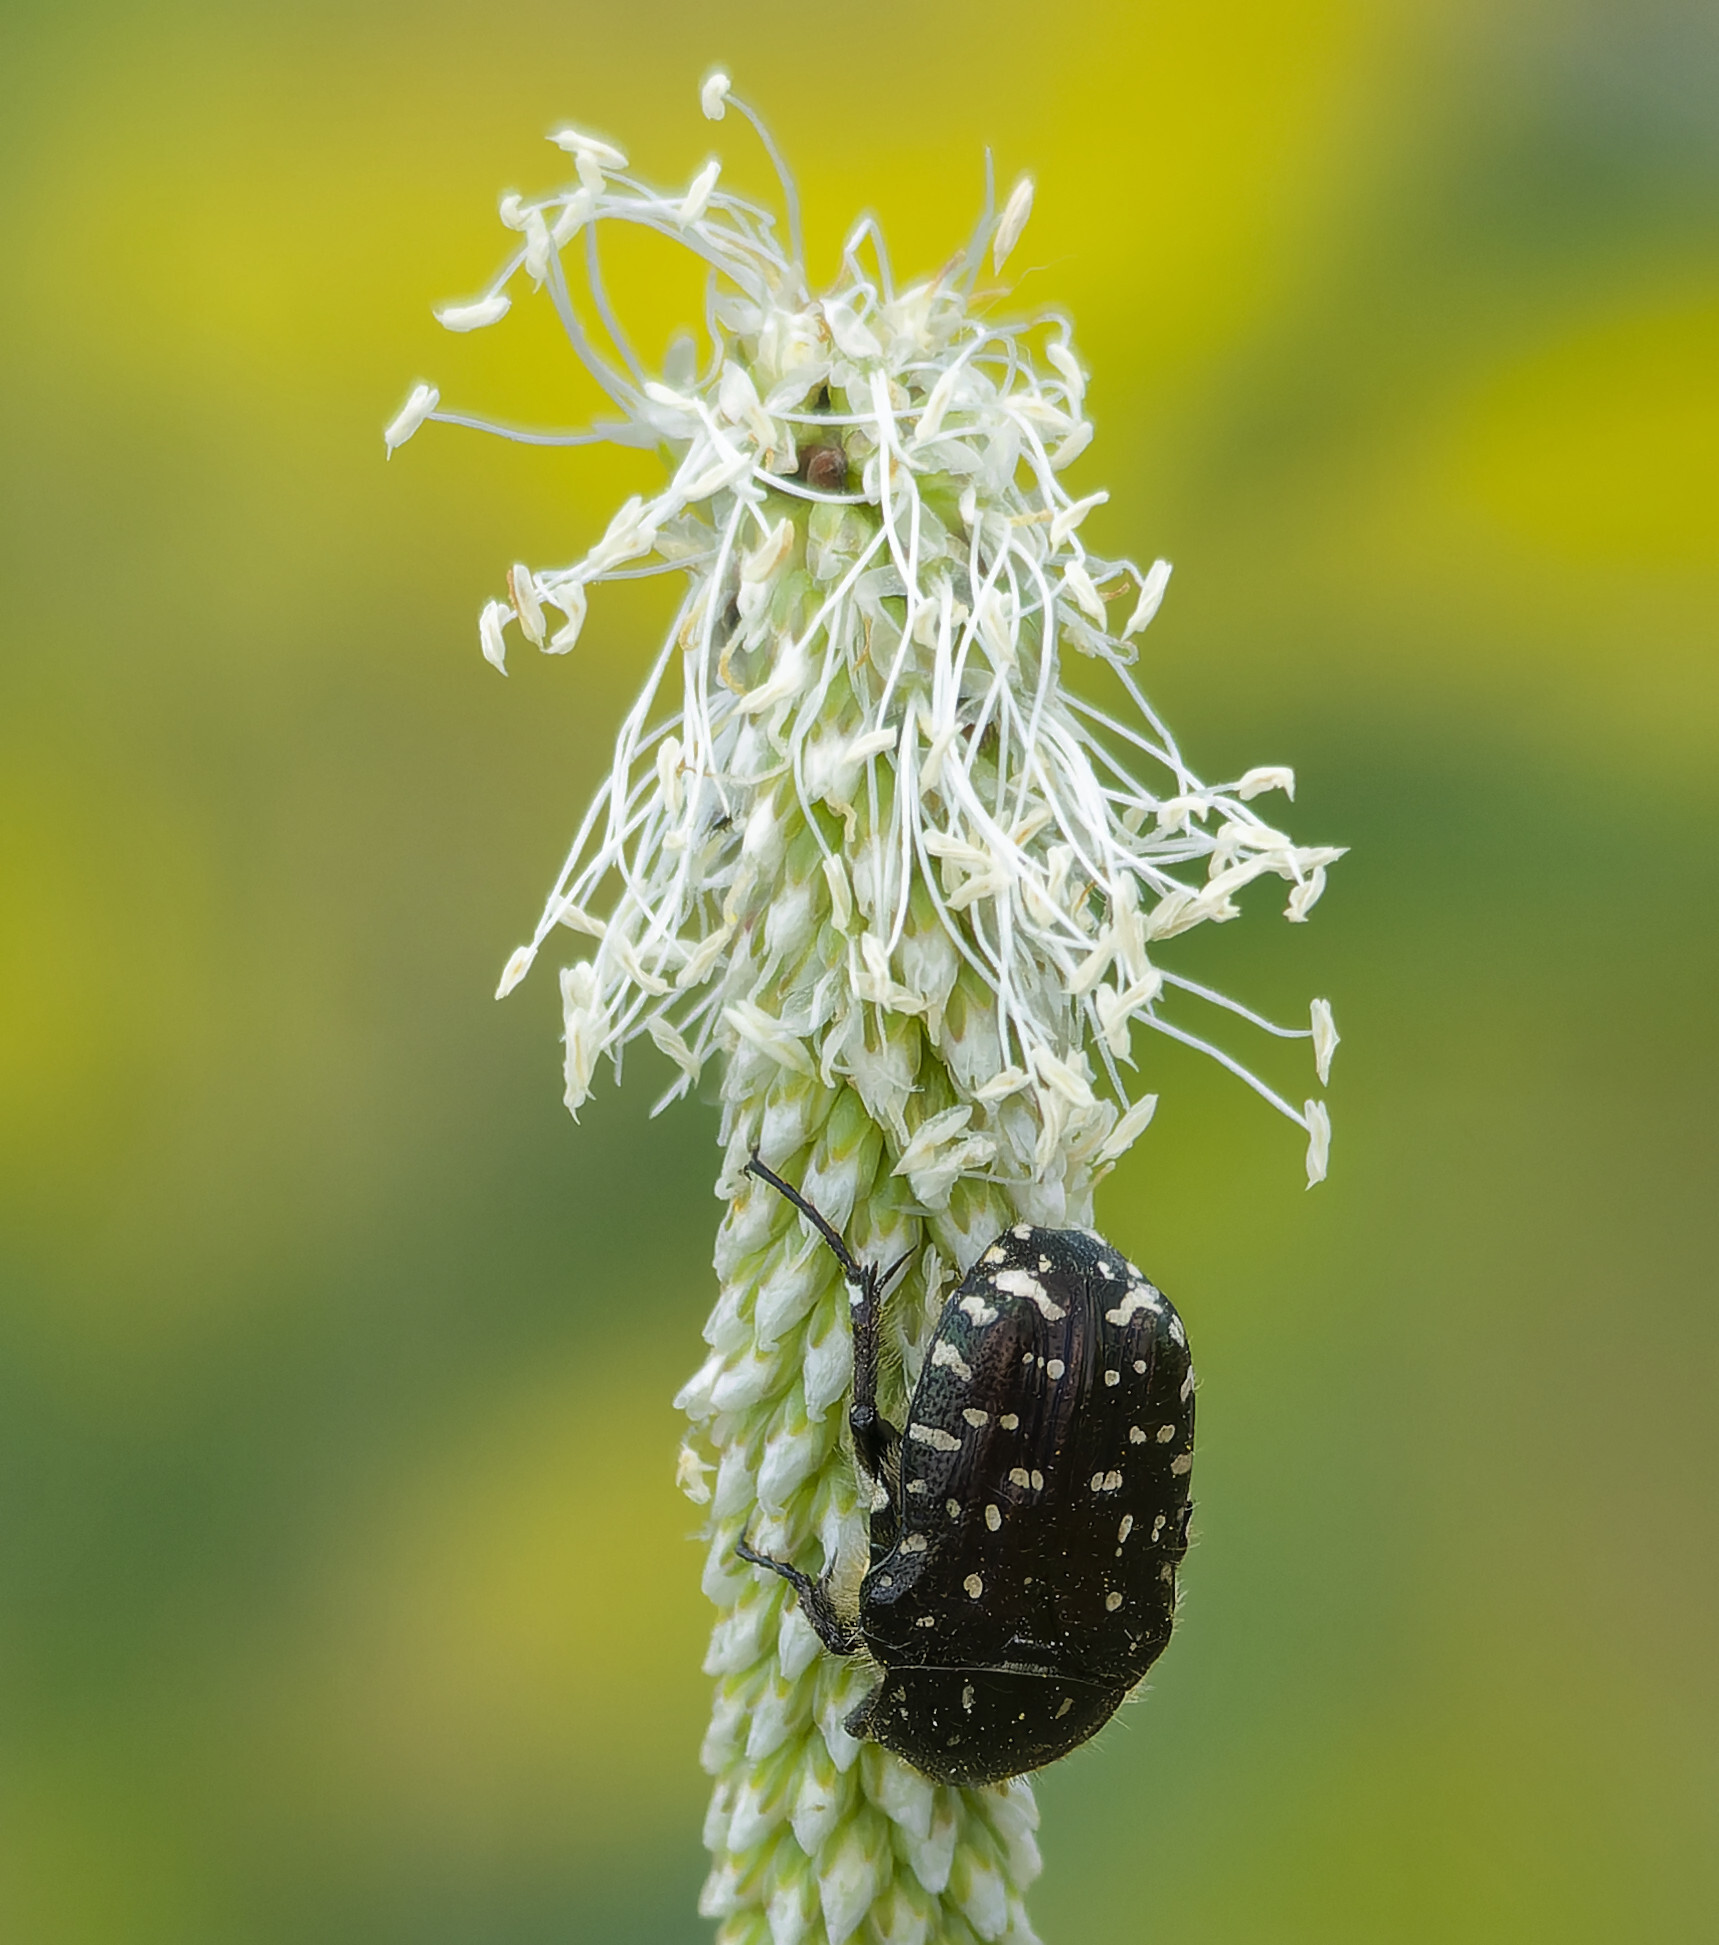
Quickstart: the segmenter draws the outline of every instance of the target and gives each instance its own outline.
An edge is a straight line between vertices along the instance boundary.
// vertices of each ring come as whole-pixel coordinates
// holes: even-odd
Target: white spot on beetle
[[[1114,1273],[1108,1262],[1101,1257],[1097,1261],[1095,1267],[1098,1275],[1108,1280],[1113,1280]]]
[[[963,1409],[962,1415],[967,1424],[975,1429],[981,1427],[989,1422],[989,1414],[985,1411],[977,1408],[969,1407]]]
[[[1148,1442],[1148,1434],[1141,1428],[1137,1426],[1131,1426],[1129,1430],[1129,1439],[1132,1444],[1143,1444]]]
[[[1066,1368],[1064,1361],[1059,1358],[1051,1358],[1046,1364],[1047,1376],[1053,1380],[1059,1379],[1065,1374]]]
[[[1133,1262],[1129,1259],[1126,1263],[1126,1268],[1129,1276],[1137,1280],[1144,1281],[1143,1274]]]
[[[981,1259],[984,1263],[995,1264],[1006,1262],[1008,1253],[1000,1247],[993,1245],[985,1251]]]
[[[917,1496],[921,1496],[927,1493],[928,1487],[925,1481],[921,1479],[916,1479],[909,1482],[906,1489],[908,1493]]]
[[[999,1508],[994,1504],[989,1504],[985,1510],[985,1519],[988,1529],[994,1532],[1000,1530],[1002,1523],[1002,1516]]]
[[[1160,1514],[1155,1517],[1149,1541],[1154,1544],[1158,1541],[1166,1524],[1167,1515]]]
[[[1143,1359],[1136,1359],[1133,1364],[1134,1371],[1138,1374],[1144,1375],[1148,1368],[1147,1361]]]
[[[908,1436],[910,1440],[938,1451],[951,1452],[958,1450],[961,1442],[959,1438],[939,1428],[913,1422],[908,1426]]]
[[[1119,1369],[1107,1368],[1104,1372],[1104,1381],[1107,1386],[1118,1386],[1121,1380],[1121,1373]]]
[[[1033,1232],[1030,1224],[1022,1223],[1014,1227],[1012,1233],[1018,1239],[1023,1241],[1030,1240]]]
[[[1118,1534],[1118,1542],[1126,1542],[1133,1527],[1134,1521],[1133,1514],[1124,1515],[1119,1527]]]
[[[1195,1373],[1190,1366],[1180,1389],[1180,1399],[1185,1402],[1193,1393],[1195,1386]]]
[[[1047,1256],[1041,1255],[1038,1260],[1038,1268],[1041,1273],[1048,1273],[1052,1268],[1052,1264],[1051,1259]]]
[[[1160,1570],[1159,1577],[1164,1584],[1173,1584],[1174,1574],[1174,1566],[1167,1562]]]
[[[1157,1294],[1144,1285],[1131,1286],[1116,1308],[1105,1312],[1105,1321],[1124,1327],[1137,1312],[1155,1312],[1158,1306]]]
[[[1173,1475],[1179,1476],[1187,1474],[1191,1469],[1193,1461],[1191,1453],[1184,1453],[1176,1457],[1173,1461],[1170,1469]]]
[[[971,1599],[977,1600],[983,1595],[983,1580],[977,1573],[967,1576],[963,1583],[964,1590]]]
[[[1173,1424],[1165,1424],[1159,1428],[1156,1435],[1158,1443],[1168,1443],[1176,1437],[1177,1427]]]
[[[1106,1492],[1118,1490],[1123,1482],[1122,1475],[1118,1470],[1094,1473],[1091,1483],[1091,1489],[1095,1492]]]
[[[1018,1429],[1019,1423],[1018,1414],[1009,1413],[1001,1416],[998,1422],[1000,1427],[1005,1430],[1010,1431]]]
[[[975,1699],[975,1690],[971,1684],[965,1684],[962,1691],[961,1704],[964,1711],[968,1713],[972,1712]]]
[[[1030,1487],[1031,1480],[1029,1472],[1023,1468],[1015,1467],[1008,1474],[1009,1482],[1023,1489]]]
[[[1053,1720],[1060,1720],[1073,1708],[1073,1697],[1064,1697],[1058,1709]]]
[[[1044,1487],[1044,1476],[1042,1472],[1036,1469],[1031,1472],[1030,1478],[1032,1489],[1036,1491],[1042,1491]]]
[[[918,1617],[916,1625],[926,1628],[934,1628],[937,1624],[935,1616],[927,1615]]]
[[[962,1508],[960,1502],[950,1497],[946,1502],[946,1511],[949,1517],[956,1519],[961,1518]]]
[[[993,1279],[996,1289],[1003,1294],[1025,1298],[1031,1301],[1049,1321],[1055,1321],[1067,1316],[1066,1308],[1055,1303],[1037,1277],[1030,1272],[1017,1268],[1000,1271]]]
[[[1114,1612],[1122,1605],[1123,1596],[1118,1592],[1113,1591],[1106,1595],[1105,1606],[1107,1611]]]
[[[972,1369],[962,1357],[958,1349],[947,1340],[939,1339],[932,1346],[931,1363],[936,1367],[950,1369],[961,1382],[970,1382],[973,1375]]]
[[[997,1310],[984,1302],[983,1298],[974,1293],[959,1299],[959,1308],[964,1311],[976,1326],[983,1327],[995,1321],[998,1314]]]
[[[1186,1341],[1185,1331],[1179,1319],[1172,1319],[1169,1325],[1169,1334],[1173,1341],[1180,1345],[1185,1345]]]
[[[903,1537],[899,1546],[899,1551],[904,1554],[922,1554],[928,1550],[929,1540],[924,1534],[910,1533]]]

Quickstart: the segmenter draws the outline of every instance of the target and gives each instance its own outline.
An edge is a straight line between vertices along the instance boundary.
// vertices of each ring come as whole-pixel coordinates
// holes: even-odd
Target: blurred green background
[[[1340,1023],[1332,1181],[1304,1195],[1298,1137],[1214,1069],[1163,1054],[1159,1122],[1102,1196],[1101,1220],[1181,1303],[1203,1376],[1198,1533],[1181,1632],[1141,1706],[1042,1782],[1047,1869],[1033,1909],[1048,1940],[1233,1945],[1707,1940],[1719,1934],[1715,952],[1719,940],[1719,15],[1702,0],[912,0],[853,7],[538,4],[8,5],[0,18],[0,578],[0,1936],[10,1945],[662,1945],[699,1939],[703,1607],[668,1398],[698,1361],[713,1227],[711,1109],[647,1120],[649,1059],[574,1128],[561,1111],[553,977],[493,1006],[496,973],[532,921],[662,613],[662,589],[606,592],[572,663],[481,664],[474,617],[511,562],[571,559],[650,460],[522,450],[433,427],[385,467],[379,430],[418,375],[462,405],[566,424],[590,402],[535,306],[475,340],[440,334],[428,304],[477,289],[503,251],[494,193],[557,179],[543,131],[570,116],[621,141],[644,172],[682,181],[715,143],[738,181],[766,187],[744,129],[699,120],[697,79],[723,59],[798,162],[822,271],[856,209],[882,213],[900,266],[929,269],[969,226],[984,142],[1040,183],[1021,296],[1076,316],[1100,435],[1073,478],[1113,490],[1095,540],[1179,569],[1142,661],[1145,682],[1207,774],[1293,762],[1298,836],[1354,845],[1310,927],[1250,920],[1185,944],[1176,963],[1286,1013],[1328,991]],[[617,255],[652,346],[693,306],[658,258]]]

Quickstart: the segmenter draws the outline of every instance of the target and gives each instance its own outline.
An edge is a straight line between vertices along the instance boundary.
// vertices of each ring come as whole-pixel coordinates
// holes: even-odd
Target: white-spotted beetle
[[[841,1613],[830,1584],[739,1544],[741,1557],[790,1581],[822,1642],[835,1655],[867,1652],[882,1678],[845,1721],[851,1735],[875,1740],[935,1781],[987,1785],[1039,1768],[1074,1749],[1104,1726],[1169,1642],[1176,1600],[1176,1572],[1188,1545],[1195,1385],[1183,1325],[1168,1300],[1094,1232],[1015,1225],[989,1245],[944,1306],[911,1401],[905,1438],[879,1415],[876,1398],[881,1297],[906,1258],[886,1270],[857,1264],[829,1222],[753,1155],[748,1171],[786,1196],[817,1228],[840,1262],[849,1295],[855,1359],[849,1424],[857,1463],[879,1490],[856,1615]]]

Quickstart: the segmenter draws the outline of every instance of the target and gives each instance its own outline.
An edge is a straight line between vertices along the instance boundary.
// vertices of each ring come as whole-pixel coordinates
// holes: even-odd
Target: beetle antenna
[[[911,1259],[915,1251],[911,1248],[906,1251],[878,1278],[877,1293],[880,1297],[886,1292],[897,1276]]]
[[[855,1261],[842,1239],[825,1217],[798,1192],[761,1162],[758,1152],[754,1150],[744,1170],[771,1185],[805,1216],[818,1230],[839,1261],[848,1280],[856,1284],[863,1284],[869,1275]]]

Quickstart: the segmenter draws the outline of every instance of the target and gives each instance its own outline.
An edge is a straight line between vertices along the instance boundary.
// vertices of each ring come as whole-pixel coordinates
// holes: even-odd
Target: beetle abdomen
[[[978,1668],[907,1667],[890,1669],[883,1680],[847,1718],[846,1727],[855,1738],[871,1738],[936,1781],[967,1786],[991,1785],[1054,1761],[1091,1737],[1109,1720],[1128,1693],[1128,1685],[1094,1685],[1047,1675]]]

